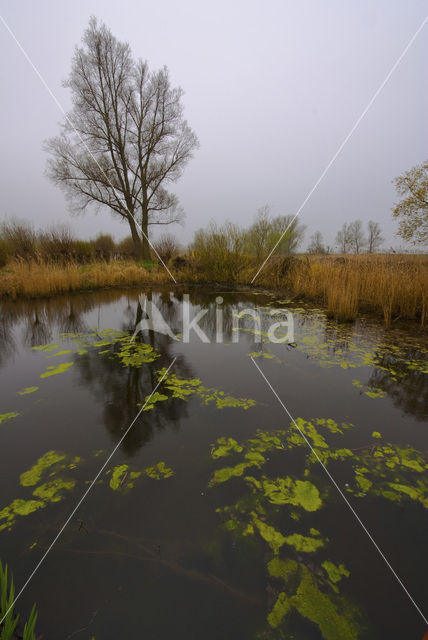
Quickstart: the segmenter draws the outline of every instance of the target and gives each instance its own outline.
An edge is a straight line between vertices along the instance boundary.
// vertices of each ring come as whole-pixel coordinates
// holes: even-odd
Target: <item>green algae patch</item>
[[[264,493],[268,500],[274,504],[290,504],[303,507],[307,511],[314,511],[320,508],[322,503],[317,487],[310,482],[301,480],[293,481],[291,477],[279,478],[271,480],[265,477],[261,480]]]
[[[108,471],[107,474],[111,474],[111,477],[109,483],[110,488],[115,491],[122,490],[126,491],[134,487],[134,481],[143,474],[141,471],[131,471],[128,464],[121,464]]]
[[[25,472],[20,475],[20,482],[21,486],[34,486],[39,482],[43,474],[54,465],[65,460],[66,456],[56,451],[47,451],[43,456],[39,458],[35,465]]]
[[[256,404],[254,400],[246,398],[236,398],[227,394],[223,391],[204,387],[200,379],[183,379],[167,371],[166,367],[157,372],[158,377],[161,382],[163,389],[172,393],[171,397],[186,400],[193,396],[200,396],[203,405],[215,404],[217,409],[232,408],[237,408],[248,409]]]
[[[331,582],[336,583],[340,581],[344,577],[350,577],[350,572],[345,568],[343,564],[341,564],[338,566],[330,561],[325,561],[321,565],[326,572]]]
[[[267,615],[267,620],[271,627],[275,628],[279,626],[283,619],[286,615],[293,607],[293,603],[289,597],[282,591],[278,596],[278,597],[271,612]]]
[[[32,386],[34,387],[29,387],[25,388],[22,390],[17,392],[18,394],[22,396],[31,394],[37,391],[40,388],[37,386]]]
[[[371,435],[372,435],[372,437],[376,439],[380,439],[382,436],[380,432],[374,431],[373,431]]]
[[[45,372],[39,376],[42,378],[46,378],[55,375],[61,374],[68,370],[72,365],[73,367],[74,362],[71,362],[67,363],[61,363],[60,365],[56,366],[53,365],[48,367],[46,372]]]
[[[364,385],[363,383],[356,379],[352,380],[353,387],[354,386],[360,389],[362,393],[371,398],[382,398],[386,396],[386,392],[379,388],[368,385]]]
[[[156,464],[152,466],[148,467],[144,470],[144,474],[150,478],[158,480],[165,479],[174,475],[174,471],[170,468],[168,468],[162,460]]]
[[[278,531],[273,527],[255,517],[254,520],[254,524],[257,528],[261,537],[266,541],[271,548],[274,554],[277,555],[280,549],[286,541],[286,538]]]
[[[243,451],[243,447],[237,443],[237,441],[232,438],[219,437],[217,441],[218,446],[212,445],[211,454],[212,458],[215,459],[226,456],[233,452],[239,453]]]
[[[124,478],[125,474],[128,470],[129,466],[127,464],[123,464],[117,466],[112,470],[111,477],[109,484],[111,489],[116,490],[120,487]]]
[[[302,578],[296,593],[291,599],[292,606],[294,606],[301,615],[317,625],[325,640],[357,640],[359,634],[359,630],[352,618],[352,613],[345,608],[343,612],[339,612],[332,599],[320,590],[316,584],[310,572],[306,567],[301,566]]]
[[[72,350],[63,350],[56,353],[52,354],[46,357],[50,358],[59,356],[64,355],[66,355],[72,353]]]
[[[9,413],[0,414],[0,424],[5,421],[19,416],[19,413],[17,412],[7,412]]]
[[[144,405],[139,404],[138,406],[143,406],[143,410],[146,411],[153,409],[156,403],[161,402],[168,400],[168,396],[164,394],[162,394],[156,391],[156,392],[150,395],[146,396]]]
[[[26,516],[46,506],[45,502],[38,500],[30,500],[16,499],[11,504],[0,511],[0,531],[6,529],[10,529],[14,524],[16,516]],[[1,523],[2,519],[6,522]]]
[[[286,581],[288,581],[298,569],[299,565],[295,560],[289,559],[284,560],[277,557],[273,557],[269,562],[267,566],[269,575],[273,577],[281,578]]]
[[[202,398],[202,402],[205,406],[213,402],[218,410],[230,407],[233,408],[241,408],[245,410],[255,405],[255,401],[251,399],[241,398],[236,398],[226,394],[225,392],[214,389],[209,389],[202,386],[197,390],[197,394]]]
[[[32,347],[32,350],[36,351],[45,352],[50,352],[54,351],[59,348],[60,348],[60,345],[56,344],[48,344],[44,345],[36,346]]]
[[[115,355],[121,362],[123,366],[129,366],[135,368],[140,368],[144,364],[151,363],[161,356],[151,345],[134,341],[130,338],[128,339],[123,339],[121,347],[119,351]],[[95,343],[94,346],[103,346],[98,343]]]
[[[315,552],[318,548],[323,547],[325,543],[322,539],[304,536],[300,534],[295,533],[285,538],[284,542],[290,546],[294,547],[296,551],[303,552]]]
[[[71,491],[75,486],[75,480],[70,480],[68,481],[57,477],[55,480],[49,481],[37,487],[33,492],[34,496],[46,502],[59,502],[63,497],[62,491]]]
[[[246,469],[254,465],[256,463],[247,462],[249,463],[239,463],[233,467],[225,467],[221,469],[216,470],[212,478],[209,483],[210,488],[211,487],[217,484],[221,484],[229,480],[234,477],[238,477],[243,475]]]

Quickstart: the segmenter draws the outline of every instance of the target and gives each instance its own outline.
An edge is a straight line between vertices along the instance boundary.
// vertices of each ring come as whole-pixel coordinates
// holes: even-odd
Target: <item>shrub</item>
[[[42,259],[46,262],[54,262],[65,263],[74,260],[74,251],[76,242],[69,227],[65,225],[53,226],[46,231],[39,233],[38,240],[39,251]]]
[[[4,222],[1,228],[1,234],[4,242],[7,244],[8,250],[15,259],[19,259],[29,261],[36,259],[37,253],[36,235],[32,225],[24,221],[20,221],[16,219],[12,219],[7,222]]]
[[[178,255],[179,249],[178,244],[172,234],[164,233],[160,237],[154,245],[156,251],[160,257],[164,261],[162,262],[168,263],[172,260]]]
[[[74,260],[80,264],[87,264],[94,261],[96,256],[95,248],[92,242],[80,240],[75,240],[73,246],[73,256]]]
[[[121,258],[130,259],[135,259],[135,250],[133,241],[132,236],[127,236],[122,240],[118,243],[117,248],[118,253]]]
[[[104,260],[109,262],[113,256],[115,251],[115,244],[113,239],[110,234],[101,234],[93,241],[93,245],[95,249],[96,257]]]
[[[223,226],[219,226],[213,222],[209,226],[207,230],[200,230],[196,232],[192,248],[194,257],[208,279],[222,281],[233,281],[237,279],[240,272],[248,263],[248,259],[245,253],[245,238],[244,234],[239,227],[230,222],[226,222]]]

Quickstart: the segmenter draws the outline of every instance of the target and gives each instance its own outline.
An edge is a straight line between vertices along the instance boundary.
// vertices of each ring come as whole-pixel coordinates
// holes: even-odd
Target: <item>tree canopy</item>
[[[393,209],[393,216],[399,220],[399,228],[398,233],[403,239],[417,243],[424,243],[428,242],[428,160],[422,164],[416,165],[401,175],[394,179],[397,194],[403,198]]]

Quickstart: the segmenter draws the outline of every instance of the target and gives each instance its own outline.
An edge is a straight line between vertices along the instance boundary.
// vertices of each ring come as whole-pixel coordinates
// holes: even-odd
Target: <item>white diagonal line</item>
[[[101,172],[105,177],[108,183],[112,189],[115,196],[119,201],[117,192],[105,171],[100,165],[95,157],[67,114],[62,105],[56,97],[45,80],[17,38],[2,16],[0,14],[0,19],[3,24],[41,82],[62,113],[69,124],[73,129],[83,145]],[[136,221],[132,212],[127,208],[128,212],[154,252],[161,263],[172,279],[176,284],[176,280],[154,246],[153,246],[141,225]]]
[[[375,101],[409,49],[428,20],[428,16],[426,16],[384,79],[355,123],[321,174],[316,182],[303,201],[289,224],[264,261],[251,281],[252,285],[255,280],[273,254],[287,232],[315,191],[355,131]]]
[[[291,414],[253,357],[251,359],[261,375],[294,425],[298,430],[300,434],[326,473],[330,480],[337,490],[362,528],[369,538],[384,561],[398,582],[412,603],[426,624],[428,625],[428,621],[419,607],[401,580],[384,554],[366,527],[349,501],[323,462],[320,458],[305,434],[300,428]]]
[[[84,493],[49,546],[16,596],[14,600],[0,621],[0,625],[1,625],[33,577],[65,529],[72,518],[87,496],[103,471],[120,446],[157,389],[176,361],[176,357],[175,356],[172,362],[159,380],[155,387],[147,398],[143,405],[136,415],[127,429],[116,445],[111,453],[105,461],[85,492]]]

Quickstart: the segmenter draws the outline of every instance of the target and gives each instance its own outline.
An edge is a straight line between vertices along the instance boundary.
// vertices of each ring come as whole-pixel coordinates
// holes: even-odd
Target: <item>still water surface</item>
[[[129,340],[142,315],[136,291],[104,291],[42,301],[2,303],[0,326],[0,558],[11,566],[19,589],[173,360],[173,366],[24,593],[18,607],[23,618],[37,601],[39,634],[46,639],[90,638],[201,639],[421,639],[426,630],[423,620],[370,541],[302,437],[304,433],[419,606],[424,609],[426,594],[427,423],[428,409],[428,343],[423,334],[396,329],[390,332],[368,318],[342,327],[326,319],[323,311],[267,296],[223,291],[224,343],[215,343],[216,292],[195,289],[189,293],[194,313],[208,309],[200,325],[212,341],[205,345],[193,334],[189,345],[152,332],[140,334],[134,345]],[[294,345],[274,344],[254,333],[251,321],[242,319],[239,343],[233,343],[233,316],[247,307],[261,310],[263,329],[282,318],[275,310],[291,309],[295,324]],[[177,335],[181,333],[182,292],[163,290],[148,293]],[[302,430],[298,432],[250,359],[252,355]]]

